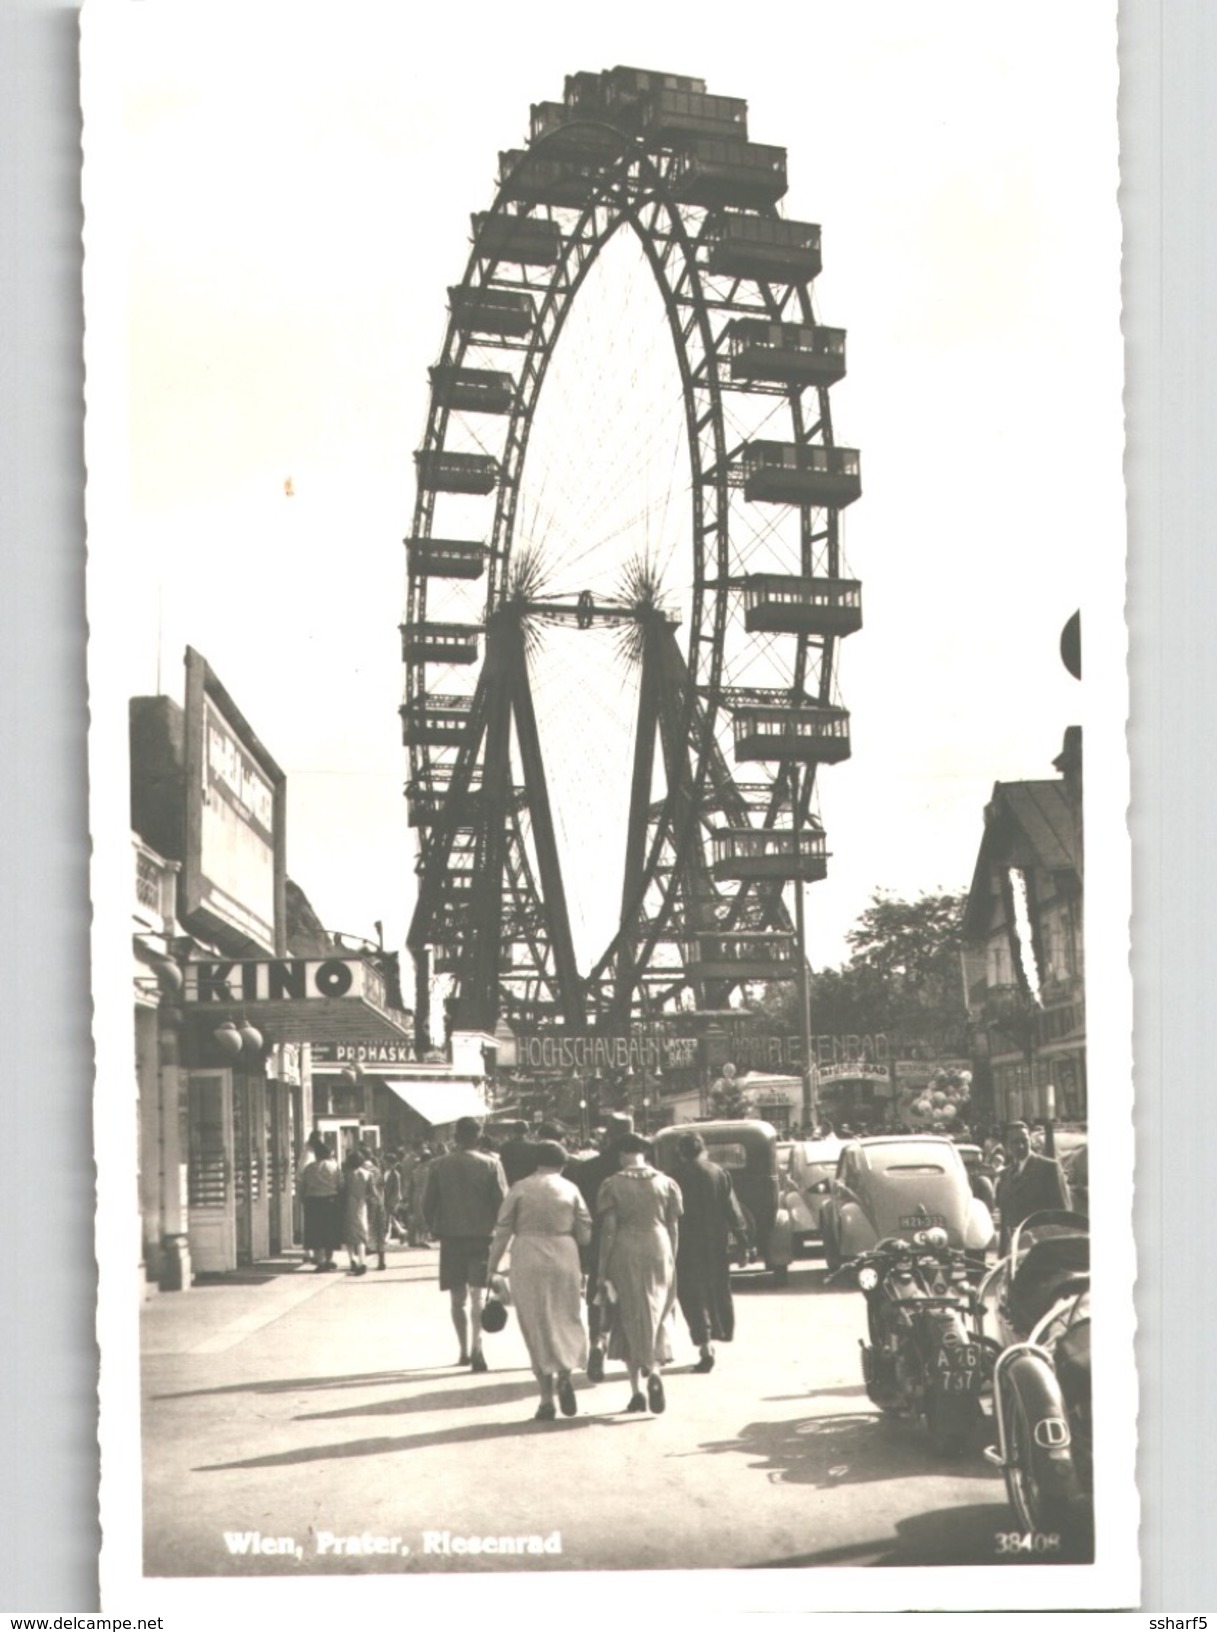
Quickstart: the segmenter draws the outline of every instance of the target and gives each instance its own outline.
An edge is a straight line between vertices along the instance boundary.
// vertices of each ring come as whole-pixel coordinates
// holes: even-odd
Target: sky
[[[184,647],[200,650],[288,777],[288,869],[330,929],[403,943],[413,903],[413,834],[406,825],[400,644],[415,466],[427,414],[427,369],[443,346],[447,288],[462,276],[473,213],[493,203],[498,152],[524,143],[530,103],[560,98],[565,74],[626,63],[703,77],[711,91],[748,99],[751,137],[788,148],[787,215],[823,226],[824,270],[815,287],[819,320],[848,330],[849,374],[832,392],[836,441],[862,450],[863,497],[845,516],[847,561],[863,583],[865,628],[844,645],[838,688],[852,715],[853,758],[822,776],[819,801],[833,856],[828,879],[808,892],[808,955],[815,968],[846,959],[846,934],[877,888],[910,897],[969,883],[993,782],[1049,776],[1065,730],[1092,706],[1057,656],[1061,626],[1081,606],[1089,654],[1115,627],[1124,557],[1114,21],[1099,7],[1046,4],[776,4],[751,31],[739,16],[690,28],[690,10],[621,3],[595,16],[547,3],[461,6],[459,29],[421,32],[400,7],[177,3],[101,8],[96,38],[107,48],[86,171],[86,345],[93,347],[88,417],[93,729],[120,737],[128,696],[163,691],[182,700]],[[607,371],[632,379],[623,323],[609,275],[589,292],[585,323],[616,337]],[[618,680],[584,654],[572,659],[570,690],[606,699]],[[608,755],[603,799],[628,799],[628,759]],[[655,395],[639,389],[636,421],[667,435]],[[582,831],[574,804],[559,823]]]

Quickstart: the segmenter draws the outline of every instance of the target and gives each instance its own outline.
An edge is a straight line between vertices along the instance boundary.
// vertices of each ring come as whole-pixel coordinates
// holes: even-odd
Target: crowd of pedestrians
[[[384,1154],[357,1143],[338,1160],[320,1133],[312,1134],[298,1180],[306,1253],[318,1272],[336,1270],[335,1253],[345,1246],[352,1276],[386,1268],[386,1246],[393,1238],[413,1247],[438,1247],[438,1288],[448,1294],[460,1365],[478,1373],[489,1370],[483,1343],[488,1296],[500,1321],[505,1304],[513,1306],[538,1387],[537,1421],[577,1413],[574,1375],[582,1370],[593,1384],[605,1380],[606,1360],[623,1362],[630,1386],[625,1411],[662,1413],[667,1404],[663,1373],[673,1357],[674,1314],[679,1307],[699,1358],[691,1370],[705,1374],[716,1366],[716,1344],[732,1342],[735,1320],[729,1267],[748,1239],[748,1223],[727,1171],[709,1160],[702,1136],[693,1127],[678,1139],[672,1174],[657,1170],[650,1143],[636,1132],[630,1115],[611,1115],[597,1150],[571,1156],[556,1127],[542,1125],[533,1135],[523,1122],[507,1127],[497,1146],[471,1117],[456,1122],[451,1147],[423,1143]],[[1011,1228],[1033,1210],[1069,1207],[1069,1192],[1059,1162],[1037,1151],[1036,1130],[1017,1123],[983,1144],[996,1184],[1004,1250]]]
[[[384,1267],[390,1238],[415,1247],[439,1246],[438,1287],[448,1295],[460,1366],[487,1372],[483,1336],[488,1294],[514,1309],[538,1387],[537,1421],[577,1413],[574,1374],[583,1371],[591,1382],[604,1381],[606,1360],[623,1362],[630,1385],[625,1411],[662,1413],[667,1403],[662,1370],[672,1360],[675,1316],[679,1307],[699,1355],[694,1371],[706,1373],[715,1365],[715,1342],[731,1342],[735,1330],[729,1269],[733,1245],[746,1238],[747,1225],[727,1172],[708,1160],[702,1139],[693,1132],[681,1140],[672,1177],[653,1166],[651,1144],[635,1132],[631,1116],[610,1116],[598,1150],[572,1157],[556,1128],[544,1125],[532,1136],[524,1123],[509,1128],[497,1149],[472,1117],[456,1122],[452,1148],[426,1144],[382,1153],[357,1143],[339,1161],[320,1133],[312,1134],[298,1180],[306,1254],[318,1272],[336,1270],[335,1253],[345,1247],[352,1277]]]

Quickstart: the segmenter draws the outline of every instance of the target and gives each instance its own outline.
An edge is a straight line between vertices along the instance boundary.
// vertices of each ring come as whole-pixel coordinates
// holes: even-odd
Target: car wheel
[[[835,1238],[830,1228],[826,1225],[823,1232],[824,1253],[826,1266],[829,1276],[834,1275],[839,1272],[843,1264],[843,1260],[838,1249]]]

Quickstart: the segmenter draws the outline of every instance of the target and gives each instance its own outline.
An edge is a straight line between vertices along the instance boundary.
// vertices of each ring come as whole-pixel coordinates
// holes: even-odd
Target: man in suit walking
[[[1035,1212],[1054,1210],[1068,1210],[1070,1206],[1069,1190],[1060,1163],[1054,1158],[1032,1153],[1030,1130],[1025,1122],[1016,1122],[1007,1127],[1006,1147],[1011,1160],[998,1184],[997,1203],[1001,1217],[1000,1253],[1004,1256],[1008,1250],[1011,1235],[1015,1227]]]

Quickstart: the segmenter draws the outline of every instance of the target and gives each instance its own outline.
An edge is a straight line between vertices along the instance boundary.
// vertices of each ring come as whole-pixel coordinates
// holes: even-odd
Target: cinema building
[[[143,1268],[148,1288],[183,1289],[199,1274],[221,1273],[284,1253],[299,1237],[294,1184],[305,1141],[315,1125],[330,1133],[337,1149],[364,1135],[366,1104],[316,1103],[311,1052],[351,1045],[387,1047],[403,1058],[411,1044],[409,1015],[403,1011],[394,956],[369,945],[352,949],[325,932],[303,893],[285,876],[285,777],[202,656],[187,649],[185,708],[166,696],[135,698],[130,706],[134,905],[133,990],[139,1117],[139,1187]],[[366,1094],[354,1069],[338,1078]]]

